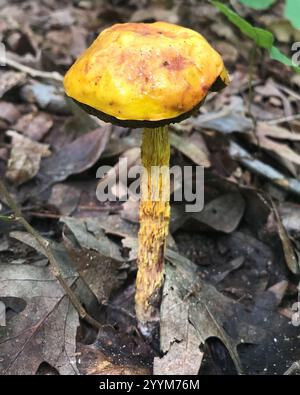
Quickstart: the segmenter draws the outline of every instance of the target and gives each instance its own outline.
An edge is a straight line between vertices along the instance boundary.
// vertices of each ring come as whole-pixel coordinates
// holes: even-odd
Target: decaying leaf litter
[[[183,374],[283,374],[300,359],[299,327],[293,318],[297,312],[299,272],[299,164],[300,100],[298,75],[280,64],[264,57],[258,52],[250,79],[249,60],[252,44],[246,40],[238,51],[239,32],[229,25],[207,1],[174,1],[172,7],[163,1],[114,1],[60,2],[52,0],[47,2],[4,2],[0,9],[1,39],[7,49],[7,66],[0,69],[0,172],[13,198],[21,208],[25,218],[50,246],[63,278],[80,303],[99,324],[97,329],[80,317],[61,285],[54,277],[45,251],[14,217],[6,199],[1,195],[0,228],[0,300],[5,306],[5,320],[0,319],[0,374]],[[138,220],[138,203],[131,199],[126,202],[99,202],[96,197],[96,171],[101,164],[116,166],[120,157],[128,157],[129,168],[139,163],[140,131],[107,125],[85,114],[66,101],[61,85],[62,76],[73,61],[101,30],[114,23],[129,21],[154,21],[160,19],[188,26],[203,33],[221,53],[231,74],[232,83],[221,95],[208,97],[206,104],[194,117],[173,127],[171,133],[172,165],[205,165],[205,209],[198,213],[185,212],[185,202],[173,202],[170,234],[166,252],[166,279],[161,310],[161,337],[149,344],[137,329],[134,307]],[[289,50],[290,36],[298,33],[283,22],[280,1],[267,16],[264,12],[254,12],[256,22],[272,30],[283,49]],[[181,186],[173,180],[172,195]]]

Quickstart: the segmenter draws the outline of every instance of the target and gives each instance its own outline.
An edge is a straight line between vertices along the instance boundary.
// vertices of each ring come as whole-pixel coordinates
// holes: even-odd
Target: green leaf
[[[298,0],[286,0],[284,11],[284,15],[292,24],[295,28],[300,30],[300,1]]]
[[[7,222],[11,222],[14,220],[10,217],[0,215],[0,221]]]
[[[239,2],[249,7],[253,8],[257,10],[263,10],[267,9],[277,1],[278,0],[239,0]]]
[[[260,47],[268,50],[271,58],[293,68],[297,73],[300,73],[300,67],[294,63],[291,59],[282,53],[278,48],[273,45],[274,41],[274,37],[272,33],[265,29],[257,28],[253,26],[243,18],[233,11],[228,7],[224,4],[216,0],[212,0],[211,3],[215,5],[229,20],[231,22],[241,30],[246,36],[250,38]],[[289,3],[298,4],[294,10],[297,8],[298,15],[300,15],[300,0],[287,0],[287,4]],[[248,3],[252,2],[249,0],[242,0],[242,2]],[[252,3],[257,2],[253,0]],[[299,26],[300,24],[300,17],[299,19]]]
[[[280,51],[281,50],[274,46],[271,46],[273,47],[269,50],[270,56],[272,59],[280,62],[288,66],[293,67],[296,72],[300,73],[300,67],[295,64],[292,60]]]
[[[273,47],[274,38],[273,34],[267,30],[259,28],[253,26],[243,18],[233,11],[228,7],[224,4],[218,1],[211,1],[234,25],[240,29],[242,33],[243,33],[254,41],[258,46],[267,49],[271,49],[272,45]]]

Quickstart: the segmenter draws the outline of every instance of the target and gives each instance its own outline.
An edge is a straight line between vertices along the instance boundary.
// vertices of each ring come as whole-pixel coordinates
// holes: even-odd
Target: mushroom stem
[[[150,334],[154,328],[156,323],[159,319],[159,308],[161,300],[163,282],[164,278],[164,254],[166,239],[168,234],[170,214],[170,174],[169,170],[170,150],[168,126],[152,129],[144,129],[143,134],[141,152],[143,171],[141,185],[140,222],[138,260],[138,269],[136,285],[136,294],[135,298],[137,319],[144,334]]]

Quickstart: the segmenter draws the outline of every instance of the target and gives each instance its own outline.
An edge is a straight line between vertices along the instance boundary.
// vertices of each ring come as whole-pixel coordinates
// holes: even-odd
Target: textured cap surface
[[[220,77],[224,84],[228,84],[228,77],[221,57],[199,33],[183,27],[163,22],[147,23],[128,23],[115,25],[103,31],[93,43],[72,66],[65,76],[64,84],[67,95],[79,102],[121,121],[157,121],[174,119],[188,113],[201,103],[216,80]]]

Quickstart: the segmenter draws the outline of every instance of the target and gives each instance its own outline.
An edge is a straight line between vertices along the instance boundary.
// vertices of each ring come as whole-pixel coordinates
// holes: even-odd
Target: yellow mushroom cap
[[[69,70],[64,79],[64,86],[67,95],[80,103],[109,116],[118,121],[144,121],[154,123],[183,118],[201,103],[217,79],[222,80],[224,85],[228,85],[228,76],[221,57],[210,45],[202,35],[190,29],[164,22],[153,23],[133,23],[117,24],[103,31],[92,44],[78,59]]]

